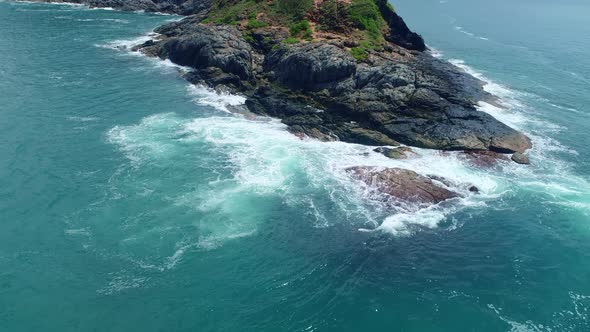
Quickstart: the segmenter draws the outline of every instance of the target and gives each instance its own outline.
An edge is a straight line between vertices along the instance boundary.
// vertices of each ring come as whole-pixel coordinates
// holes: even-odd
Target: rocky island
[[[186,15],[185,19],[156,28],[156,38],[134,48],[148,55],[166,59],[192,69],[184,76],[189,82],[245,96],[247,109],[254,114],[280,118],[294,135],[328,141],[336,140],[380,147],[375,150],[393,158],[404,158],[413,151],[405,146],[452,151],[462,151],[478,165],[488,165],[508,158],[503,154],[513,154],[512,161],[525,164],[529,161],[524,154],[531,146],[530,139],[475,107],[479,101],[495,102],[495,97],[483,90],[484,83],[452,65],[429,54],[423,38],[411,30],[387,0],[83,0],[75,0],[88,5],[126,10],[158,11]],[[444,179],[433,179],[405,170],[356,167],[348,170],[352,177],[402,200],[423,203],[436,203],[458,196],[445,185]]]

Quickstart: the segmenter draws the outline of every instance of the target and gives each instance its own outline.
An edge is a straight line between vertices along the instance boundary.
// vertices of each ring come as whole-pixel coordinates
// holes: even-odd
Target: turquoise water
[[[126,51],[123,47],[142,39],[151,29],[177,17],[87,9],[76,6],[0,2],[0,331],[543,331],[590,331],[590,153],[588,131],[590,106],[590,25],[586,24],[589,5],[582,1],[433,1],[398,0],[394,5],[441,56],[489,81],[487,88],[502,97],[506,110],[482,104],[481,109],[530,134],[535,144],[530,168],[508,163],[493,169],[476,169],[456,154],[445,155],[420,149],[421,159],[393,162],[360,145],[302,141],[287,133],[279,122],[267,119],[249,120],[230,114],[228,105],[239,105],[243,100],[239,96],[218,95],[201,87],[190,86],[177,75],[184,69]],[[363,164],[403,167],[478,185],[483,194],[429,209],[407,206],[393,212],[372,199],[362,187],[343,174],[344,167]]]

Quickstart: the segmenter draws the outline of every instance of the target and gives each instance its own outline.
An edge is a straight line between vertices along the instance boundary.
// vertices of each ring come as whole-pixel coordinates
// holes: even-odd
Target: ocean
[[[0,331],[511,331],[526,332],[590,331],[590,56],[590,4],[586,1],[507,0],[489,1],[457,0],[395,0],[394,6],[412,28],[424,36],[433,54],[451,62],[487,82],[486,89],[500,97],[505,109],[482,103],[479,108],[532,137],[531,166],[503,163],[491,168],[476,168],[459,154],[417,149],[419,159],[390,160],[365,146],[337,142],[325,143],[293,137],[278,119],[249,119],[230,112],[245,99],[187,84],[178,74],[187,69],[131,52],[128,47],[146,39],[153,28],[181,17],[87,8],[79,5],[0,2]],[[428,208],[413,206],[388,207],[372,199],[363,186],[348,177],[343,169],[357,165],[400,167],[476,185],[482,193]]]

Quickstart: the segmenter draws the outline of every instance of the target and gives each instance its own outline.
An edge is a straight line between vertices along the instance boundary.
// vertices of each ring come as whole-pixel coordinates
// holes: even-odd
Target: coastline
[[[251,54],[246,57],[251,62],[260,61],[251,68],[242,63],[238,64],[240,72],[236,78],[231,68],[223,68],[227,64],[221,64],[222,73],[203,73],[201,64],[189,64],[183,59],[171,57],[171,53],[164,44],[169,40],[182,39],[184,34],[176,35],[169,30],[178,28],[182,29],[199,27],[209,11],[205,9],[197,9],[193,15],[188,16],[180,14],[183,18],[178,21],[158,27],[144,40],[138,41],[138,45],[132,46],[133,51],[141,51],[148,55],[170,60],[178,65],[192,68],[196,75],[185,75],[186,79],[192,83],[201,83],[220,91],[230,91],[236,93],[246,94],[250,96],[255,95],[259,82],[254,81],[259,78],[260,68],[266,65],[264,58],[268,56],[267,50],[263,50],[263,54],[256,54],[260,49],[253,49],[246,42],[239,45],[249,48],[245,51]],[[487,83],[471,74],[456,64],[441,60],[433,53],[428,51],[418,52],[398,47],[390,48],[384,53],[375,53],[376,57],[369,62],[369,66],[379,65],[379,59],[388,53],[393,51],[394,57],[385,56],[385,61],[399,61],[399,56],[420,58],[427,63],[428,68],[410,69],[414,70],[436,70],[445,76],[436,77],[438,79],[449,80],[443,84],[450,84],[451,91],[445,94],[452,94],[458,91],[451,90],[458,87],[463,95],[453,96],[453,98],[464,98],[459,103],[464,105],[475,106],[480,102],[484,102],[500,108],[504,108],[498,97],[488,92],[483,88]],[[115,0],[82,0],[74,2],[55,0],[39,0],[25,1],[17,0],[17,2],[32,2],[77,5],[85,5],[91,8],[114,9],[126,11],[144,11],[152,6],[145,3],[138,4],[134,2],[122,2]],[[231,37],[237,42],[245,40],[241,31],[224,31],[225,25],[216,26],[202,33],[225,33],[225,37]],[[311,95],[315,92],[308,88],[301,89],[301,86],[292,86],[286,85],[287,89],[293,89],[294,94],[281,96],[287,98],[303,94]],[[459,150],[462,148],[427,146],[421,146],[419,142],[401,142],[408,145],[445,150]],[[529,146],[525,143],[521,143],[523,146],[511,151],[498,146],[497,152],[503,153],[518,152],[523,153]],[[297,107],[316,106],[319,98],[312,98],[306,106],[305,102]],[[341,44],[331,42],[327,40],[319,44],[342,48]],[[488,149],[488,146],[476,147],[465,146],[465,150],[475,150]],[[372,145],[380,145],[378,141],[374,142],[356,142],[346,137],[342,140],[363,144],[378,143]],[[162,14],[178,13],[178,10],[168,8],[168,11],[158,12]],[[219,43],[219,39],[212,38],[203,42],[207,43]],[[260,112],[272,116],[274,111],[266,109]],[[203,59],[207,62],[217,54],[209,54]],[[341,54],[331,54],[343,61],[351,61],[343,58]],[[314,138],[329,140],[324,134]],[[320,68],[320,73],[311,73],[315,75],[325,75]],[[309,134],[310,130],[304,130],[301,134]],[[325,82],[321,82],[321,89],[326,87]],[[193,34],[186,37],[203,37]],[[305,84],[314,84],[313,79]],[[279,113],[274,116],[284,119]],[[337,70],[350,70],[347,68],[338,68]],[[296,75],[294,73],[283,73],[286,75]],[[269,35],[264,35],[265,31],[263,31],[263,36],[268,39]],[[215,64],[205,69],[215,68]],[[393,73],[398,76],[405,73]],[[402,19],[401,24],[407,29]],[[322,54],[317,54],[321,61]],[[273,43],[274,48],[280,45]],[[335,136],[328,132],[328,136]],[[228,59],[233,62],[236,59]],[[262,106],[267,109],[270,106]],[[228,54],[229,58],[234,55]],[[289,76],[284,79],[290,80]],[[221,46],[227,48],[229,45]],[[425,84],[432,84],[430,81]],[[185,56],[180,53],[180,57]],[[380,85],[380,89],[385,88]],[[206,1],[203,6],[207,5]],[[139,8],[136,6],[144,6]],[[239,59],[236,61],[244,61]],[[118,5],[118,7],[111,6]],[[252,71],[252,73],[245,72]]]
[[[123,45],[127,50],[170,61],[179,67],[188,68],[182,75],[190,84],[206,86],[220,93],[245,95],[245,107],[232,107],[235,112],[251,118],[258,116],[269,116],[281,119],[288,127],[290,132],[302,139],[307,138],[323,141],[341,141],[371,146],[382,146],[373,150],[393,159],[410,159],[418,156],[409,146],[437,149],[436,143],[425,143],[421,141],[396,140],[388,137],[353,113],[350,119],[334,119],[329,110],[317,111],[336,100],[323,96],[325,90],[307,91],[294,90],[295,94],[284,94],[285,90],[268,89],[269,85],[260,87],[256,80],[262,79],[260,69],[266,65],[261,62],[254,68],[244,68],[242,63],[238,63],[236,72],[234,53],[248,48],[250,55],[257,51],[244,42],[240,32],[224,26],[204,27],[198,23],[205,17],[197,15],[156,28],[145,40],[137,45]],[[477,194],[480,190],[469,183],[452,184],[443,178],[407,173],[400,169],[367,167],[356,169],[349,175],[367,185],[375,185],[375,176],[379,176],[382,182],[377,184],[377,193],[389,192],[394,198],[393,206],[400,200],[424,206],[435,204],[459,196],[463,197]],[[198,66],[170,56],[169,49],[165,55],[160,52],[167,47],[167,42],[177,36],[169,34],[169,30],[186,29],[183,25],[188,25],[189,30],[197,27],[205,29],[196,38],[213,38],[208,42],[227,45],[215,38],[230,39],[239,46],[216,48],[229,58],[230,67],[224,67],[225,63],[218,64],[221,72]],[[451,94],[457,86],[465,94],[460,96],[458,103],[480,118],[488,113],[478,112],[470,105],[483,101],[499,106],[498,98],[483,90],[486,82],[473,77],[463,70],[430,54],[396,48],[393,53],[409,59],[416,59],[423,70],[438,70],[452,82],[445,94]],[[518,147],[516,151],[502,151],[505,145],[499,144],[499,151],[479,152],[488,148],[477,139],[457,149],[453,144],[438,150],[474,150],[464,155],[478,167],[489,167],[508,159],[500,153],[525,151],[529,146]],[[295,45],[303,49],[305,55],[318,49],[328,52],[338,63],[353,66],[340,45],[329,43],[315,49],[313,44]],[[362,64],[355,66],[364,70],[371,70],[373,64],[388,66],[389,61],[398,61],[396,57],[380,58],[384,55],[378,53],[369,55],[370,65]],[[412,191],[416,186],[429,193],[428,200]],[[214,62],[219,52],[206,55],[205,62]],[[391,194],[391,188],[397,187],[406,182],[403,191]],[[277,51],[279,58],[289,53],[289,49]],[[311,110],[301,113],[292,109],[305,109],[315,104]],[[441,188],[450,192],[441,196],[435,193]],[[432,103],[432,97],[426,95],[426,103]],[[313,95],[311,100],[303,94]],[[332,119],[338,122],[335,126],[331,123]],[[337,72],[346,67],[336,67]],[[286,110],[286,114],[277,111],[281,109]],[[327,74],[320,69],[320,76]],[[326,86],[326,82],[319,82],[321,86]],[[328,68],[328,77],[333,69]],[[250,75],[249,70],[258,73]],[[401,74],[394,70],[393,75]],[[308,83],[316,84],[313,79]],[[319,53],[320,62],[323,53]],[[316,121],[323,123],[320,127]],[[271,104],[263,104],[270,100]],[[483,117],[484,121],[491,119]],[[334,79],[341,80],[341,76]],[[244,57],[243,53],[237,56]]]

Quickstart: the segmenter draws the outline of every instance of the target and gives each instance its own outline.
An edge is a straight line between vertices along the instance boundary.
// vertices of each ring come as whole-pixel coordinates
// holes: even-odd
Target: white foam
[[[96,44],[95,46],[97,47],[110,49],[129,52],[131,51],[133,47],[140,45],[150,40],[157,39],[159,35],[153,32],[150,32],[135,38],[129,39],[114,40],[105,44]]]
[[[577,151],[563,145],[551,136],[566,129],[555,123],[550,123],[537,119],[524,101],[531,98],[543,101],[552,106],[557,106],[540,97],[512,90],[487,78],[480,72],[466,65],[464,61],[453,59],[450,62],[470,74],[486,82],[485,90],[501,98],[500,103],[505,107],[501,108],[484,102],[479,103],[478,110],[485,112],[506,124],[525,133],[532,140],[533,148],[528,153],[532,162],[531,166],[523,167],[512,163],[505,166],[503,176],[506,180],[515,182],[519,187],[535,191],[557,200],[562,205],[577,208],[581,211],[587,212],[586,207],[590,202],[590,197],[586,197],[585,193],[590,191],[590,183],[585,179],[570,172],[571,165],[557,156],[556,153],[578,155]]]
[[[500,320],[506,323],[510,328],[509,332],[544,332],[567,331],[586,331],[587,324],[589,319],[590,309],[590,297],[571,291],[568,294],[570,302],[569,307],[545,317],[545,323],[541,323],[530,320],[518,321],[509,317],[502,308],[489,303],[487,306],[496,316]]]
[[[428,50],[427,52],[431,55],[436,58],[442,58],[444,54],[440,50],[436,49],[433,47],[429,45],[427,45]]]
[[[164,266],[164,270],[168,270],[172,269],[180,262],[186,251],[196,246],[193,244],[182,244],[178,246],[176,250],[172,256],[166,258],[166,262]]]
[[[116,10],[112,7],[90,7],[87,9],[92,10],[100,10],[109,11],[113,11]]]
[[[92,18],[94,19],[89,18],[85,18],[83,19],[79,18],[75,18],[67,16],[56,16],[53,18],[61,20],[71,20],[79,22],[113,22],[118,23],[127,24],[130,22],[127,20],[122,19],[106,18]]]
[[[188,93],[193,97],[195,102],[202,105],[207,105],[215,108],[221,111],[226,112],[230,112],[228,106],[239,106],[244,104],[246,100],[245,97],[225,92],[217,92],[210,88],[204,86],[198,85],[194,85],[190,84],[187,88]]]
[[[394,235],[401,236],[408,236],[412,234],[412,230],[414,226],[418,226],[430,228],[436,228],[441,221],[445,219],[445,213],[441,211],[437,211],[433,209],[425,209],[414,213],[405,213],[401,212],[386,218],[378,229],[386,231]]]
[[[493,304],[488,304],[488,308],[495,312],[498,318],[503,321],[510,326],[510,332],[544,332],[544,331],[548,332],[552,329],[546,330],[542,324],[538,326],[532,322],[528,321],[524,323],[518,322],[514,320],[509,319],[503,316],[501,312],[503,310],[500,308],[496,308]]]
[[[467,65],[464,60],[458,59],[449,59],[448,61],[457,67],[461,69],[467,73],[485,82],[487,84],[483,87],[486,91],[502,98],[509,98],[511,99],[515,97],[515,91],[508,88],[491,80],[484,76],[484,74]]]
[[[38,4],[48,5],[63,6],[74,7],[83,8],[88,7],[87,5],[83,4],[68,2],[46,2],[30,1],[26,1],[23,0],[13,3],[13,5],[17,5],[20,3],[27,4],[31,4],[40,5]]]
[[[396,227],[389,227],[402,219],[404,224],[408,224],[412,216],[420,216],[433,221],[426,224],[433,226],[449,214],[467,206],[481,206],[485,200],[491,198],[505,187],[491,176],[481,176],[486,171],[473,170],[466,166],[463,158],[457,153],[450,153],[444,156],[433,150],[414,149],[422,157],[405,160],[393,160],[372,151],[371,147],[340,142],[321,142],[309,139],[301,140],[289,133],[280,121],[271,119],[260,119],[256,121],[233,117],[211,117],[196,119],[186,125],[187,130],[195,135],[192,139],[209,143],[221,153],[225,152],[236,167],[235,172],[236,179],[241,186],[255,190],[261,193],[290,192],[294,175],[302,171],[308,176],[313,187],[325,189],[332,193],[333,202],[349,213],[363,213],[363,207],[372,197],[369,191],[358,182],[351,179],[345,171],[347,167],[360,165],[382,167],[396,167],[413,170],[424,175],[436,175],[444,177],[457,185],[452,189],[465,195],[464,199],[458,199],[453,204],[441,205],[423,210],[419,206],[407,205],[398,210],[390,210],[397,215],[388,218],[380,230],[394,230],[397,235],[403,233]],[[320,226],[329,223],[309,198],[303,200],[312,210]],[[466,184],[475,184],[481,191],[481,195],[475,196],[468,192]],[[216,205],[229,193],[225,193],[221,196],[208,201],[206,209]],[[375,225],[382,224],[378,220]],[[418,222],[425,222],[421,218]]]
[[[233,240],[237,239],[251,236],[256,233],[255,229],[250,231],[246,231],[237,233],[223,234],[221,237],[219,234],[215,235],[211,235],[200,238],[198,244],[197,242],[197,247],[204,250],[211,250],[216,249],[223,245],[223,243],[229,240]]]
[[[303,204],[316,220],[319,227],[331,224],[312,197],[297,194],[301,189],[294,184],[296,176],[305,176],[309,181],[309,185],[328,194],[333,203],[347,216],[363,215],[371,228],[401,236],[411,235],[422,227],[435,228],[450,215],[464,208],[480,208],[507,192],[516,184],[530,189],[547,180],[550,186],[543,188],[559,195],[579,194],[586,183],[576,187],[562,181],[570,175],[563,171],[556,177],[538,177],[535,166],[525,167],[510,163],[502,163],[503,171],[480,169],[470,166],[460,153],[440,153],[432,150],[414,149],[421,157],[402,160],[393,160],[372,151],[371,147],[340,142],[325,143],[309,139],[301,140],[288,132],[286,127],[279,120],[259,117],[253,120],[229,114],[233,107],[242,105],[245,101],[244,97],[226,93],[220,93],[202,86],[188,85],[187,92],[197,104],[213,107],[226,115],[186,120],[180,119],[169,113],[148,117],[135,126],[115,127],[108,134],[109,140],[118,145],[134,164],[139,165],[147,158],[169,158],[175,153],[177,141],[206,143],[216,155],[225,156],[230,162],[233,179],[221,178],[211,183],[211,191],[184,197],[175,204],[197,204],[197,208],[204,212],[227,210],[228,199],[257,195],[279,195],[289,204]],[[423,175],[438,175],[451,181],[453,189],[466,197],[426,208],[410,205],[395,208],[380,206],[362,184],[351,179],[345,171],[348,166],[397,167],[412,170]],[[480,103],[479,108],[511,126],[526,132],[531,126],[552,127],[520,112],[525,106],[520,100],[524,95],[492,81],[460,60],[450,60],[453,64],[487,83],[484,89],[502,98],[507,108],[502,108],[486,103]],[[220,227],[211,225],[207,234],[200,238],[196,246],[202,249],[213,249],[228,239],[255,234],[257,220],[241,220]],[[550,152],[566,148],[544,137],[527,132],[536,146],[530,155],[534,163],[550,164]],[[112,42],[116,49],[126,50],[153,37],[148,35],[140,38]],[[465,184],[473,184],[480,189],[481,195],[473,195],[467,191]],[[158,59],[157,66],[191,70]],[[442,52],[430,47],[433,56],[442,57]],[[568,168],[553,162],[554,169],[564,170]],[[183,138],[170,140],[170,136],[180,136]],[[551,130],[561,130],[558,125]],[[172,255],[171,262],[177,261]]]
[[[180,121],[169,114],[159,114],[144,118],[138,125],[130,126],[116,126],[107,132],[107,138],[110,143],[118,145],[128,158],[137,165],[143,161],[145,157],[165,158],[175,153],[174,144],[174,140],[170,140],[169,137],[175,134],[175,128],[179,129]]]
[[[195,200],[199,202],[199,209],[208,212],[224,209],[229,197],[239,197],[256,193],[261,195],[279,194],[292,204],[304,204],[314,216],[319,227],[330,224],[312,198],[293,195],[298,189],[293,187],[294,175],[302,173],[309,178],[311,186],[328,192],[334,204],[338,205],[346,215],[366,214],[368,222],[379,230],[401,236],[410,235],[421,227],[434,228],[450,215],[466,207],[483,208],[489,200],[494,200],[509,190],[513,180],[507,174],[527,179],[533,177],[530,170],[507,162],[503,167],[508,173],[472,168],[459,153],[454,152],[442,154],[434,150],[414,149],[421,157],[402,160],[393,160],[372,151],[371,147],[340,142],[321,142],[309,139],[301,140],[288,132],[286,126],[276,119],[258,118],[254,120],[233,116],[216,116],[182,121],[169,114],[147,117],[138,126],[126,127],[115,127],[109,134],[111,141],[119,144],[131,160],[137,162],[145,155],[166,157],[166,149],[173,150],[169,142],[158,140],[164,136],[152,132],[161,122],[163,127],[181,134],[183,142],[206,142],[215,154],[225,155],[231,161],[234,178],[229,182],[219,180],[210,184],[214,186],[219,185],[219,191],[206,192],[206,197],[187,196],[185,201],[178,204],[191,204]],[[350,179],[344,170],[349,166],[359,166],[396,167],[412,170],[424,175],[435,175],[443,177],[455,184],[452,189],[464,194],[465,198],[455,200],[451,203],[425,208],[409,205],[391,209],[389,217],[374,221],[375,211],[364,207],[372,198],[362,184]],[[203,87],[189,85],[188,92],[199,104],[212,106],[225,113],[229,112],[228,106],[239,106],[245,101],[243,97],[218,93]],[[235,234],[253,234],[255,225],[232,225],[232,230],[216,230],[209,235],[200,239],[198,247],[208,249],[215,248]],[[471,195],[464,184],[473,184],[480,189],[481,195]],[[523,181],[522,186],[533,187],[534,183]]]
[[[65,230],[65,234],[72,236],[84,236],[86,237],[91,235],[90,231],[86,228],[82,228],[78,229],[69,229]]]
[[[527,128],[527,125],[531,123],[531,119],[520,113],[514,108],[501,108],[497,106],[490,104],[486,102],[480,101],[477,107],[478,110],[489,114],[501,122],[506,124],[515,129],[523,131]]]
[[[128,276],[121,274],[113,277],[106,286],[96,291],[98,294],[107,296],[122,292],[123,291],[131,289],[135,289],[143,287],[145,283],[149,280],[149,278]]]
[[[67,117],[68,120],[78,122],[93,122],[99,120],[99,118],[97,117],[88,117],[74,116],[71,116]]]
[[[568,107],[555,104],[551,103],[549,103],[549,105],[562,110],[566,110],[572,112],[580,114],[584,114],[584,113],[572,107]]]
[[[460,32],[471,37],[482,40],[487,41],[490,39],[485,37],[479,36],[477,35],[464,29],[463,27],[459,26],[455,26],[455,29]]]

